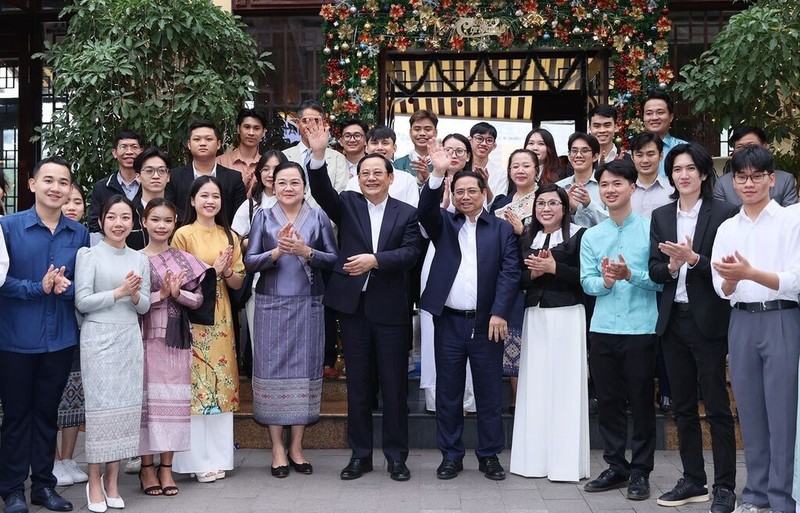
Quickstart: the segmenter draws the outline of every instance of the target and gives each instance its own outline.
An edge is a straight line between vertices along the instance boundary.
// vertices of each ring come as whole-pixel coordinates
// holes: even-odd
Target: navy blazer
[[[478,277],[477,288],[476,331],[487,334],[489,319],[493,314],[506,320],[510,319],[519,291],[521,275],[516,237],[509,223],[483,210],[478,218],[476,232]],[[453,213],[440,208],[441,188],[432,191],[426,183],[421,192],[418,210],[420,221],[436,249],[425,290],[420,300],[420,307],[436,316],[441,315],[459,268],[461,257],[458,234],[467,218],[460,212]]]
[[[223,206],[223,212],[230,226],[238,208],[246,199],[246,193],[241,173],[217,164],[216,169],[216,177],[222,186]],[[175,203],[178,211],[178,223],[182,224],[186,213],[186,209],[190,208],[189,193],[191,185],[194,180],[194,167],[190,164],[171,169],[168,183],[165,190],[165,198]]]
[[[419,257],[420,234],[416,210],[409,205],[390,197],[387,200],[378,241],[377,252],[373,251],[371,230],[366,198],[360,193],[350,191],[336,192],[331,183],[327,170],[327,164],[318,169],[307,169],[312,196],[338,228],[339,254],[326,288],[323,302],[328,307],[347,314],[353,314],[358,307],[363,286],[369,275],[369,281],[364,300],[364,312],[367,319],[374,322],[392,325],[402,325],[410,322],[408,295],[409,272],[415,265]],[[363,253],[374,254],[379,266],[370,272],[357,276],[348,275],[342,268],[349,257]]]
[[[699,331],[706,338],[718,338],[727,336],[731,308],[729,301],[720,298],[713,289],[711,273],[711,259],[713,243],[719,226],[726,220],[738,212],[738,207],[726,202],[713,199],[704,199],[699,211],[694,234],[692,238],[693,251],[700,256],[697,265],[687,271],[686,286],[689,303]],[[649,274],[652,282],[664,284],[663,292],[658,293],[658,319],[655,333],[661,337],[666,330],[675,296],[678,280],[670,275],[668,268],[669,258],[658,249],[658,243],[668,241],[677,242],[677,200],[652,211],[650,241]]]

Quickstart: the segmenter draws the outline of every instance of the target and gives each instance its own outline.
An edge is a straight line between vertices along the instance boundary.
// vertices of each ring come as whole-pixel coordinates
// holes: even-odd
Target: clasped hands
[[[674,274],[682,267],[684,263],[688,263],[693,266],[697,264],[699,260],[699,255],[692,250],[692,246],[693,242],[691,237],[687,235],[684,242],[680,243],[667,241],[658,244],[659,250],[664,254],[669,257],[668,269],[670,273]]]
[[[534,279],[546,274],[555,274],[556,270],[556,263],[550,250],[546,249],[540,249],[537,255],[530,254],[524,261],[525,266],[531,271],[531,278]]]
[[[719,262],[712,263],[713,267],[717,272],[730,287],[731,291],[735,289],[739,281],[746,280],[753,280],[755,270],[746,258],[741,255],[737,250],[733,255],[723,256]]]
[[[115,301],[127,296],[131,298],[131,300],[134,304],[138,304],[140,287],[142,282],[142,276],[135,273],[131,270],[126,275],[121,285],[114,290],[114,297]]]
[[[177,275],[176,275],[169,270],[167,270],[160,290],[160,299],[163,300],[169,297],[176,299],[180,293],[180,287],[187,271],[183,270]]]
[[[274,262],[283,254],[287,254],[304,257],[308,256],[311,250],[305,243],[299,232],[294,228],[293,223],[289,222],[278,231],[278,246],[273,251],[272,257]]]
[[[601,271],[605,288],[610,289],[616,281],[623,280],[629,280],[631,277],[631,272],[623,256],[619,253],[617,262],[605,256],[601,261]]]
[[[41,283],[45,294],[49,294],[52,292],[59,295],[65,292],[71,284],[71,281],[65,277],[66,268],[63,266],[56,269],[54,265],[50,265]]]

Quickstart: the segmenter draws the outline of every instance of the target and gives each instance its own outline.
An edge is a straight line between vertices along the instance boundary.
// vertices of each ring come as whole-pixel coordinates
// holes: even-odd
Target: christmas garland
[[[643,130],[640,107],[647,93],[655,89],[666,89],[675,76],[669,66],[667,36],[671,29],[666,0],[402,0],[380,2],[376,0],[337,0],[321,5],[325,46],[322,50],[324,66],[321,100],[331,120],[354,117],[373,125],[383,122],[378,117],[378,58],[382,49],[403,52],[410,49],[419,49],[431,52],[480,52],[538,48],[608,48],[610,55],[609,102],[619,110],[618,143]]]

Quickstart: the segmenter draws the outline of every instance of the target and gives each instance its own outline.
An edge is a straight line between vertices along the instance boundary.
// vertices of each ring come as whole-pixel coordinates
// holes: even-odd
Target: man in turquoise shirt
[[[642,108],[642,118],[646,131],[656,134],[663,141],[662,155],[668,154],[670,150],[679,144],[686,144],[687,141],[672,136],[669,132],[670,126],[674,119],[673,103],[671,97],[663,91],[654,91],[649,93],[645,102]],[[666,178],[664,166],[664,159],[662,158],[659,164],[658,171],[658,176]]]
[[[662,288],[649,279],[649,220],[632,212],[631,199],[637,178],[636,168],[629,160],[615,160],[600,167],[595,174],[602,202],[607,206],[609,218],[586,231],[582,241],[580,255],[581,283],[586,293],[597,298],[590,326],[590,370],[594,378],[598,407],[599,428],[604,447],[604,459],[610,465],[598,478],[586,484],[584,488],[587,492],[600,492],[628,485],[627,499],[644,500],[650,497],[649,475],[653,468],[655,443],[654,370],[657,342],[655,331],[657,316],[656,292]],[[633,415],[632,457],[629,463],[625,457],[627,431],[626,401],[630,402]]]

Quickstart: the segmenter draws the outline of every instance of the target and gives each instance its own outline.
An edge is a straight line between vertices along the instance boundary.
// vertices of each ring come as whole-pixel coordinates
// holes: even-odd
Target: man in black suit
[[[519,256],[514,231],[510,224],[486,212],[483,208],[486,198],[486,184],[481,176],[471,171],[458,172],[452,179],[451,196],[457,211],[452,213],[440,207],[445,172],[450,162],[450,155],[438,144],[432,153],[433,171],[426,185],[422,188],[419,205],[420,220],[436,250],[426,288],[420,300],[420,307],[434,315],[434,344],[436,367],[437,444],[444,458],[437,470],[438,479],[453,479],[463,468],[465,449],[462,438],[464,418],[462,410],[467,360],[471,366],[477,410],[479,470],[489,479],[501,481],[506,474],[497,457],[504,447],[504,435],[502,423],[502,376],[503,340],[509,336],[507,322],[518,294],[521,275]]]
[[[169,178],[165,191],[165,197],[176,205],[179,224],[184,220],[189,203],[189,190],[194,179],[200,176],[209,175],[216,177],[222,185],[223,208],[224,214],[230,226],[237,208],[246,200],[246,193],[241,174],[237,171],[226,168],[216,163],[216,156],[221,146],[221,134],[214,123],[206,120],[197,120],[190,125],[188,131],[188,147],[193,159],[191,163],[172,169]]]
[[[665,284],[660,295],[656,331],[661,340],[666,367],[670,379],[680,446],[680,455],[684,469],[683,476],[672,490],[660,496],[657,502],[662,506],[680,506],[690,502],[702,502],[710,499],[704,467],[702,435],[697,405],[697,389],[699,385],[711,431],[714,466],[713,500],[710,513],[730,513],[735,507],[735,450],[734,423],[730,408],[726,382],[727,333],[731,309],[729,303],[717,295],[712,284],[711,259],[713,243],[719,226],[739,210],[733,205],[713,198],[715,176],[712,158],[703,147],[695,143],[677,145],[666,157],[665,168],[669,181],[675,188],[673,195],[677,200],[653,211],[651,222],[651,239],[649,274],[653,282]]]
[[[372,406],[379,380],[383,404],[383,447],[391,479],[404,482],[411,477],[405,462],[408,456],[407,349],[406,334],[410,324],[407,295],[409,273],[419,258],[419,227],[414,207],[388,196],[388,189],[394,178],[392,164],[379,154],[368,154],[360,160],[357,168],[361,192],[347,191],[337,193],[330,181],[325,160],[329,131],[320,123],[309,123],[302,128],[313,152],[308,167],[309,183],[313,197],[339,229],[339,257],[326,288],[324,305],[338,311],[347,367],[348,422],[348,442],[352,450],[351,461],[340,473],[343,480],[355,479],[372,470],[373,433],[372,428]]]

